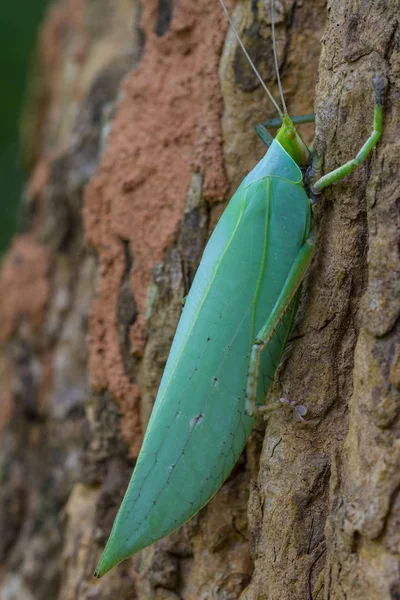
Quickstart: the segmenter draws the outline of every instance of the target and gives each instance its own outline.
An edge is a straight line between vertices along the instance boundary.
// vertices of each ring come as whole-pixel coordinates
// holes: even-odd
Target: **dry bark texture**
[[[41,35],[41,80],[31,104],[29,124],[32,177],[24,198],[23,226],[0,271],[0,600],[166,599],[273,600],[399,600],[400,596],[400,342],[398,317],[400,308],[399,213],[400,38],[398,0],[285,0],[277,3],[277,42],[286,100],[290,114],[312,113],[316,83],[317,147],[327,171],[353,157],[372,129],[373,109],[372,74],[380,70],[388,78],[384,133],[377,149],[358,171],[326,192],[315,210],[318,252],[307,279],[290,350],[269,395],[284,396],[308,405],[307,424],[297,423],[290,413],[275,414],[266,425],[260,420],[237,467],[211,503],[179,531],[121,565],[99,581],[92,577],[136,458],[181,309],[180,300],[188,291],[205,242],[232,192],[264,151],[253,126],[275,114],[229,31],[217,0],[61,0],[53,6]],[[243,39],[268,85],[276,95],[268,2],[229,2]],[[308,126],[303,133],[309,142],[314,130]]]

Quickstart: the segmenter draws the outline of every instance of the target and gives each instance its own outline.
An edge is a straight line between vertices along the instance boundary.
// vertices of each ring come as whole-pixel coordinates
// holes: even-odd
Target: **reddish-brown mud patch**
[[[15,237],[9,252],[4,260],[0,274],[0,343],[4,343],[11,335],[20,318],[26,319],[34,329],[41,325],[50,292],[50,284],[47,276],[49,265],[47,250],[28,235]]]

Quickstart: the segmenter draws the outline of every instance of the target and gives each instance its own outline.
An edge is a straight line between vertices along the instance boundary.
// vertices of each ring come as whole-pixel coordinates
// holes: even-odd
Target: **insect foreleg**
[[[264,125],[265,124],[260,124],[256,126],[256,131],[258,135],[265,145],[269,148],[271,145],[274,139],[273,137],[268,131]]]
[[[294,125],[298,125],[315,122],[315,114],[307,114],[309,115],[291,116],[290,118],[293,124]],[[275,118],[264,121],[261,124],[263,127],[275,129],[280,128],[282,124],[282,120],[279,118]]]
[[[279,118],[275,118],[263,122],[256,126],[256,131],[259,136],[266,146],[267,145],[269,148],[274,138],[267,130],[269,128],[276,129],[282,127],[282,120]],[[294,125],[297,125],[306,123],[315,122],[315,114],[309,114],[296,117],[291,117],[291,120]]]
[[[257,336],[252,347],[250,358],[247,380],[246,393],[246,413],[250,416],[254,416],[259,413],[272,409],[269,407],[256,407],[257,392],[260,358],[261,353],[265,348],[271,339],[280,320],[285,313],[296,294],[313,257],[315,247],[314,240],[311,236],[304,244],[300,250],[291,268],[284,285],[273,310],[265,324],[260,331]]]
[[[372,84],[375,92],[374,119],[374,127],[373,132],[357,154],[355,158],[320,178],[313,186],[311,190],[311,194],[318,194],[326,187],[342,179],[348,174],[355,170],[367,157],[378,141],[382,132],[382,125],[383,103],[385,89],[387,85],[387,80],[381,75],[377,74],[372,80]]]

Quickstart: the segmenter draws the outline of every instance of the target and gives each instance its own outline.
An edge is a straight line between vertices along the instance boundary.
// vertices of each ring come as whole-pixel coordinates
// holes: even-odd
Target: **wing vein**
[[[254,342],[255,337],[257,333],[255,331],[256,309],[262,283],[264,276],[268,250],[269,231],[271,207],[271,178],[267,176],[266,181],[266,199],[265,197],[266,204],[265,227],[265,231],[263,252],[259,275],[254,296],[252,311],[252,325],[250,335],[251,336],[250,343],[250,348]]]
[[[246,205],[247,193],[246,189],[244,196],[239,217],[229,240],[215,267],[213,275],[209,284],[203,295],[202,300],[193,318],[192,325],[188,331],[180,352],[171,371],[169,378],[165,385],[163,396],[160,397],[153,411],[147,430],[147,432],[150,428],[151,423],[156,416],[158,411],[160,408],[168,390],[181,358],[186,348],[189,339],[195,325],[200,312],[217,275],[224,258],[230,247],[233,241],[244,214]]]

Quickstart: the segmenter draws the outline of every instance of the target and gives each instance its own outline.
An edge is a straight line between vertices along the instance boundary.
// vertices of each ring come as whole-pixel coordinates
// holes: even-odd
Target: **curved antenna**
[[[260,82],[277,111],[281,119],[284,115],[284,114],[270,92],[267,87],[256,68],[247,51],[236,29],[225,5],[223,0],[220,0],[221,5],[227,17],[231,27],[249,63]],[[274,48],[274,53],[276,57],[276,55]],[[279,72],[278,74],[278,81],[279,79]]]
[[[271,20],[272,36],[273,52],[274,56],[275,68],[279,90],[281,100],[283,108],[285,114],[287,114],[287,109],[284,98],[281,82],[278,63],[277,53],[276,49],[275,28],[275,19],[274,4],[274,0],[271,0]]]

